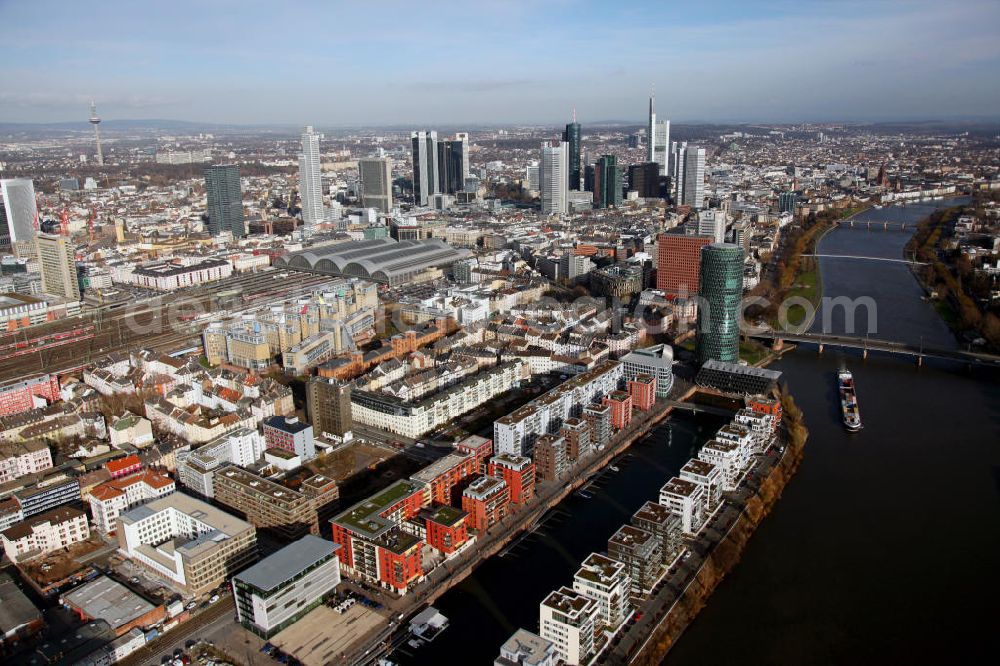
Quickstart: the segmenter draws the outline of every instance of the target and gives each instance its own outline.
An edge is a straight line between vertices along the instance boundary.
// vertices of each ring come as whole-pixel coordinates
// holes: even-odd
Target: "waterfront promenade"
[[[377,599],[389,609],[391,619],[387,624],[371,632],[337,663],[354,664],[370,664],[407,638],[405,619],[426,604],[430,604],[469,575],[481,563],[499,552],[523,531],[533,528],[544,515],[574,491],[587,483],[614,459],[667,418],[674,408],[666,401],[658,401],[651,411],[637,413],[629,427],[615,435],[602,451],[595,452],[583,460],[560,482],[544,482],[537,485],[535,499],[523,507],[516,507],[514,512],[498,524],[477,536],[477,540],[460,554],[428,573],[425,579],[407,594],[401,597],[369,587],[363,587],[364,593]],[[695,387],[678,387],[678,399],[683,402],[696,392]]]

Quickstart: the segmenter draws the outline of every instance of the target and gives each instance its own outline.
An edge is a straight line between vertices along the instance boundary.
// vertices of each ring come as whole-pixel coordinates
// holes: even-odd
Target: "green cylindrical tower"
[[[699,301],[696,340],[699,363],[712,359],[725,362],[736,363],[739,359],[739,311],[742,294],[744,257],[742,248],[734,244],[724,243],[715,243],[704,246],[701,251]]]

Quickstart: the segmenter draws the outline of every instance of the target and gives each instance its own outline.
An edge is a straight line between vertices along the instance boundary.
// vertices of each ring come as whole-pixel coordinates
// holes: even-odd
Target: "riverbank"
[[[703,564],[676,600],[662,616],[656,627],[628,663],[642,666],[660,664],[673,645],[705,606],[716,587],[738,564],[751,537],[776,504],[787,484],[795,474],[802,460],[808,433],[802,421],[802,414],[788,397],[785,408],[786,417],[783,423],[786,446],[782,456],[747,498],[737,519],[721,539],[705,554]]]
[[[571,478],[540,484],[536,498],[531,504],[517,509],[500,523],[478,536],[476,541],[460,556],[444,563],[428,573],[425,579],[403,597],[390,596],[382,592],[370,592],[386,605],[392,618],[405,618],[428,604],[432,604],[455,587],[460,585],[488,560],[501,552],[517,538],[535,528],[547,514],[579,488],[589,483],[609,465],[612,460],[626,452],[636,442],[645,437],[668,418],[674,408],[664,401],[658,401],[652,410],[637,414],[628,431],[618,434],[610,445],[590,459],[581,468],[573,470]],[[368,634],[351,649],[349,663],[360,662],[367,663],[391,650],[394,646],[404,642],[407,635],[405,622],[385,624]],[[685,401],[698,390],[693,386],[681,389],[677,401]]]

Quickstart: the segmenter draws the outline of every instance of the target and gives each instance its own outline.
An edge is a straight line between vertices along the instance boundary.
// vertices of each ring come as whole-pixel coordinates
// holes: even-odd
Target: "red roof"
[[[113,474],[118,473],[136,466],[141,466],[141,460],[135,455],[129,455],[122,458],[110,461],[106,464],[106,468]]]

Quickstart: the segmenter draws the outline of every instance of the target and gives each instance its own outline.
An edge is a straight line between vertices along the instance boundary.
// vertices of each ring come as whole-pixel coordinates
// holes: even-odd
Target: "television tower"
[[[101,120],[97,114],[96,109],[96,105],[93,100],[91,103],[91,112],[89,122],[93,125],[95,133],[97,150],[97,164],[103,166],[104,162],[103,157],[99,127]]]

